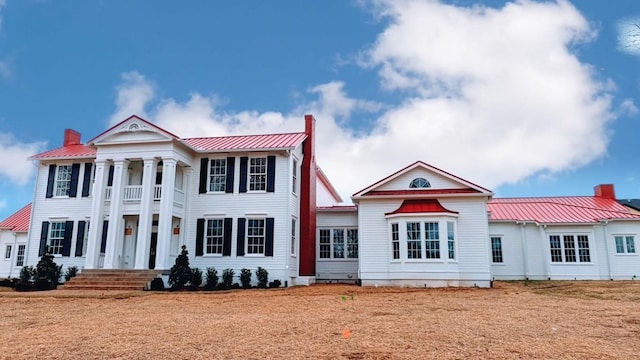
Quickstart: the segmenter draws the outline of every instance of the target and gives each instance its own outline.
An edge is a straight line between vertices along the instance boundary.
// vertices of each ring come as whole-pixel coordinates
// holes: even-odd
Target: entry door
[[[150,254],[149,259],[149,269],[153,269],[155,268],[156,260],[157,237],[157,233],[155,232],[151,234],[151,239],[149,253]]]

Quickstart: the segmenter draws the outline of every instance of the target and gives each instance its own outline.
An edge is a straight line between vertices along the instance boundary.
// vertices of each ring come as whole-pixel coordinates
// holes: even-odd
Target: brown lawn
[[[126,293],[76,292],[61,290],[33,293],[0,292],[0,358],[75,359],[212,359],[306,359],[466,359],[470,358],[493,359],[630,359],[640,357],[640,282],[532,282],[528,284],[497,282],[494,289],[420,289],[364,288],[348,285],[320,285],[270,290],[240,290],[225,292],[165,293],[142,292]]]

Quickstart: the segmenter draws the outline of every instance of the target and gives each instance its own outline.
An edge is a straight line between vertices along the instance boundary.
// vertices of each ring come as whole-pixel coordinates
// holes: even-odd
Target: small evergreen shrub
[[[186,248],[186,245],[182,245],[182,250],[180,254],[176,259],[175,263],[170,270],[169,280],[169,284],[173,290],[183,289],[187,284],[191,282],[192,273],[191,269],[189,265],[188,252]]]
[[[153,279],[150,284],[150,290],[153,291],[163,291],[165,288],[163,279],[159,277],[157,277]]]
[[[269,282],[269,288],[279,288],[281,285],[281,281],[277,279],[276,279],[271,282]]]
[[[214,289],[217,287],[219,279],[218,274],[216,269],[212,267],[209,268],[208,269],[207,267],[205,288],[208,289]]]
[[[222,288],[226,289],[230,289],[231,288],[233,284],[234,270],[229,268],[228,268],[223,271],[222,278]]]
[[[19,276],[19,282],[23,284],[27,284],[33,282],[36,275],[35,267],[31,266],[24,266],[21,270]]]
[[[50,254],[48,247],[46,247],[44,253],[36,266],[36,272],[35,287],[39,290],[49,290],[54,289],[57,287],[62,271],[62,265],[58,266],[53,260],[55,255]]]
[[[256,271],[256,275],[258,283],[258,288],[266,288],[268,283],[268,271],[262,267],[258,267]]]
[[[240,274],[240,279],[242,286],[242,288],[250,288],[251,286],[251,278],[252,274],[250,269],[244,268],[242,268]]]
[[[70,266],[72,267],[68,267],[65,273],[64,278],[65,276],[65,281],[69,281],[72,278],[76,276],[78,272],[78,268],[75,266]]]
[[[202,283],[203,277],[202,271],[197,268],[192,268],[191,271],[191,276],[190,287],[195,290],[195,289],[199,288]]]

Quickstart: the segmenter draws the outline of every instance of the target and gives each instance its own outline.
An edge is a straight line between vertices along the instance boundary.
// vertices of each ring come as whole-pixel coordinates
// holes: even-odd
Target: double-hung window
[[[589,240],[587,235],[582,235],[567,234],[563,235],[549,235],[549,242],[551,261],[555,263],[564,262],[564,263],[591,262],[590,257]]]
[[[247,254],[265,254],[265,219],[247,219]]]
[[[25,255],[26,245],[22,244],[20,244],[19,246],[18,244],[18,249],[16,257],[16,266],[24,266],[24,259]]]
[[[493,263],[503,263],[502,241],[501,237],[497,237],[492,236],[491,238],[492,260]]]
[[[635,241],[634,236],[630,235],[617,235],[613,238],[615,239],[616,251],[617,254],[636,254],[635,245]]]
[[[439,222],[425,222],[425,239],[426,259],[436,259],[440,258],[440,250],[439,227]]]
[[[447,229],[448,251],[448,258],[451,260],[455,259],[455,229],[454,222],[448,220],[447,225]]]
[[[209,192],[225,192],[226,188],[227,166],[226,159],[211,159],[209,167]]]
[[[358,257],[358,230],[356,229],[347,229],[347,258],[353,259],[357,259]]]
[[[65,238],[65,222],[51,222],[50,226],[49,235],[49,242],[48,240],[49,252],[52,254],[62,254],[63,247]]]
[[[418,259],[422,258],[421,243],[421,222],[406,222],[407,236],[407,255],[408,259]]]
[[[392,253],[392,258],[395,260],[400,259],[400,246],[399,231],[399,227],[398,223],[392,223],[391,226],[391,231]]]
[[[297,161],[294,159],[292,163],[292,193],[295,194],[297,193],[297,169]]]
[[[296,255],[296,251],[297,235],[296,237],[297,231],[297,222],[295,218],[292,218],[291,223],[291,233],[290,254],[292,255]]]
[[[327,259],[331,258],[331,229],[320,229],[319,234],[319,253],[321,259]]]
[[[206,233],[205,254],[216,254],[223,255],[224,233],[224,219],[208,219],[206,227]]]
[[[261,157],[259,158],[249,158],[249,191],[266,191],[267,173],[267,157]]]
[[[71,187],[72,167],[71,165],[61,165],[57,167],[57,172],[55,182],[55,196],[69,196],[70,189]]]
[[[8,244],[7,246],[6,244],[5,257],[3,258],[7,259],[10,259],[11,257],[12,249],[12,245]]]

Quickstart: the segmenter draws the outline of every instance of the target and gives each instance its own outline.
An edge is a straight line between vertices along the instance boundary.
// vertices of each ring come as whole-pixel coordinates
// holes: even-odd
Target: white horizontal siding
[[[432,189],[466,188],[466,186],[458,182],[423,168],[419,167],[403,174],[392,180],[375,188],[374,190],[402,190],[409,189],[410,182],[414,179],[420,177],[424,178],[429,181]]]

